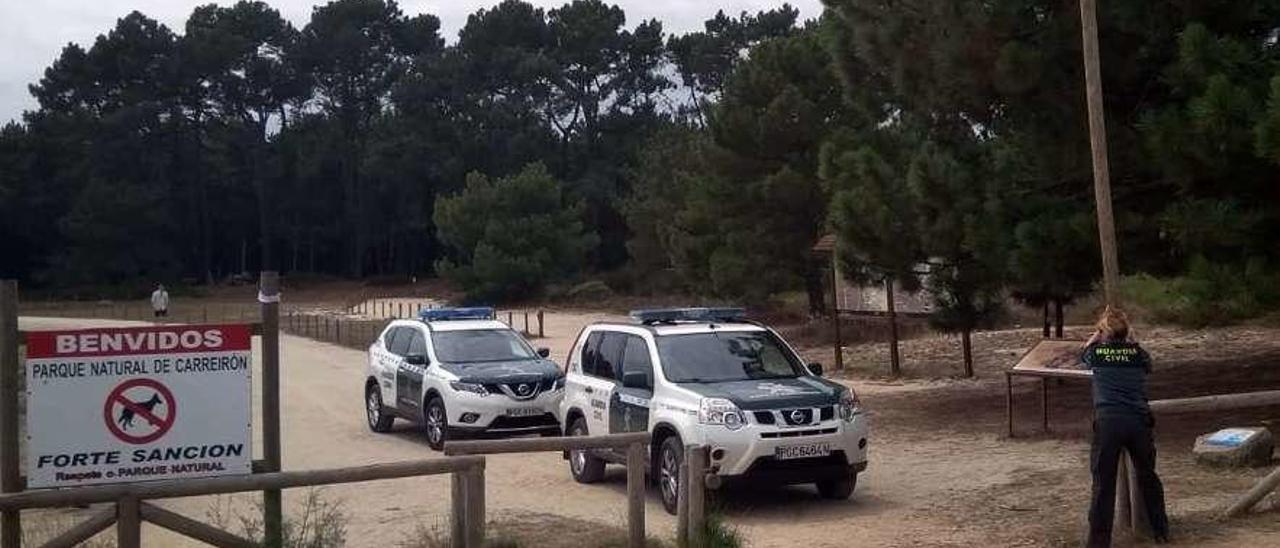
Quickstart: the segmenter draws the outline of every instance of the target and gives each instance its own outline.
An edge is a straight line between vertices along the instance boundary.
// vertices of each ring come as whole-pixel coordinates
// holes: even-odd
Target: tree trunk
[[[964,364],[964,376],[971,379],[974,375],[971,340],[971,329],[965,329],[962,333],[962,344]]]
[[[900,363],[898,326],[896,320],[896,306],[894,292],[894,283],[892,279],[889,279],[884,282],[886,298],[886,306],[890,330],[890,372],[892,377],[899,377],[901,373]]]
[[[1056,334],[1056,338],[1060,339],[1064,338],[1064,311],[1063,300],[1059,298],[1054,300],[1055,308]]]
[[[1049,309],[1050,305],[1048,300],[1046,300],[1043,305],[1043,338],[1047,339],[1051,337],[1051,325]]]

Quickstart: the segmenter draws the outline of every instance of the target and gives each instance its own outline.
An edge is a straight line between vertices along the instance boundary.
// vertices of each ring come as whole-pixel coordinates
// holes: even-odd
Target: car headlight
[[[733,402],[722,398],[705,398],[700,401],[699,420],[700,424],[717,425],[722,425],[731,430],[736,430],[745,425],[746,421],[744,415]]]
[[[853,391],[850,389],[845,391],[841,394],[838,406],[841,419],[847,422],[851,422],[861,411],[860,402]]]
[[[469,392],[481,396],[488,396],[488,391],[482,384],[454,381],[450,383],[450,387],[459,392]]]

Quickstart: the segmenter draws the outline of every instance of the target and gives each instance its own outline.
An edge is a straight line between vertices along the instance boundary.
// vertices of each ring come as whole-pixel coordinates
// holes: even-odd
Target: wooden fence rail
[[[484,480],[485,458],[481,456],[461,456],[342,468],[267,473],[250,475],[106,485],[0,495],[0,511],[13,512],[29,509],[114,502],[114,508],[95,515],[49,542],[44,546],[72,546],[115,524],[117,528],[117,544],[122,548],[135,548],[140,544],[139,527],[143,520],[217,546],[247,546],[250,542],[214,527],[143,502],[147,500],[258,491],[393,479],[428,475],[453,474],[452,545],[456,547],[480,547],[484,538]]]

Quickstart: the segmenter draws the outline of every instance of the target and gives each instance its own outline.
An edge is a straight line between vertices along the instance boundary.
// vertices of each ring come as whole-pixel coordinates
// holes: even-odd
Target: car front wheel
[[[392,425],[394,421],[394,417],[386,412],[381,396],[380,391],[376,385],[370,384],[366,389],[366,396],[365,400],[368,426],[373,432],[384,433],[390,431]]]
[[[683,444],[679,437],[674,435],[664,439],[659,449],[658,476],[658,484],[664,509],[671,515],[676,515],[680,488],[680,468],[682,463],[684,450]]]
[[[852,473],[848,477],[844,478],[826,480],[817,482],[816,486],[821,497],[826,499],[839,500],[846,500],[851,496],[856,486],[857,475]]]
[[[429,447],[438,451],[442,450],[448,437],[447,412],[443,401],[439,396],[435,396],[428,402],[424,415],[424,427]]]
[[[589,450],[579,449],[569,451],[569,460],[572,477],[579,483],[585,484],[599,482],[603,477],[606,463],[598,457],[591,454]],[[570,426],[567,436],[587,436],[588,432],[585,420],[579,416]]]

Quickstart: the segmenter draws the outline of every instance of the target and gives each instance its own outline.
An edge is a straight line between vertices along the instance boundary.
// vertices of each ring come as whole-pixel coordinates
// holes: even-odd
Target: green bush
[[[1123,279],[1123,293],[1153,320],[1194,327],[1228,324],[1265,315],[1280,305],[1280,275],[1260,261],[1250,261],[1244,265],[1216,263],[1202,258],[1195,258],[1184,276],[1169,278],[1157,278],[1143,273]]]
[[[599,239],[597,235],[587,231],[582,220],[582,203],[568,200],[561,184],[540,164],[532,164],[516,175],[495,180],[478,173],[468,175],[466,187],[460,194],[440,198],[436,203],[434,218],[440,241],[449,247],[451,258],[441,260],[437,265],[439,273],[462,286],[469,300],[527,299],[550,283],[567,279],[579,272],[585,263],[588,251],[594,248]]]
[[[598,280],[592,280],[576,285],[569,289],[566,296],[573,301],[579,303],[598,302],[611,298],[614,294],[611,288],[605,282]]]
[[[743,540],[739,532],[734,528],[725,523],[722,516],[716,513],[708,514],[701,534],[700,542],[695,545],[707,548],[740,548],[743,544]],[[699,534],[697,531],[692,534]]]

